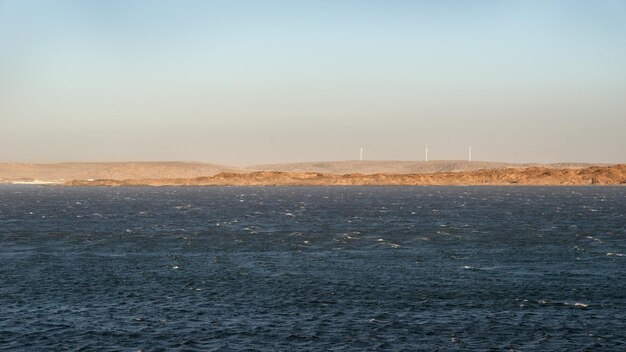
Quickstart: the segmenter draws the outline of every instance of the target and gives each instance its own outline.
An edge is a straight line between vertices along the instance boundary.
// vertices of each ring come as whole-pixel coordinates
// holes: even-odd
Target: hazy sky
[[[475,160],[526,162],[626,162],[626,1],[408,1],[393,0],[237,1],[132,1],[0,0],[0,161],[54,162],[58,161],[192,160],[236,164],[271,162],[356,159],[362,146],[367,159],[422,160],[424,144],[430,145],[430,159],[464,159],[471,143]]]

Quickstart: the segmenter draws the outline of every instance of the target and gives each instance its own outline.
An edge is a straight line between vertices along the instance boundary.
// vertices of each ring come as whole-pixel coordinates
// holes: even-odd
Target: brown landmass
[[[246,167],[250,171],[278,171],[296,173],[308,172],[341,175],[353,173],[370,174],[380,173],[389,174],[402,174],[448,172],[471,171],[493,169],[538,167],[551,168],[576,168],[596,166],[609,166],[605,164],[571,163],[540,164],[536,163],[517,164],[513,163],[478,161],[454,160],[410,161],[386,161],[366,160],[362,161],[354,160],[349,161],[328,161],[270,164],[263,164]]]
[[[170,178],[189,178],[214,175],[223,172],[238,172],[237,168],[216,164],[192,162],[74,162],[70,163],[0,163],[0,182],[26,181],[25,182],[37,180],[47,182],[63,182],[69,180],[108,179],[122,180],[127,179]]]
[[[554,168],[540,167],[512,168],[458,172],[414,173],[406,174],[365,174],[355,173],[340,175],[319,173],[268,171],[258,171],[247,173],[224,172],[211,176],[188,178],[128,179],[124,180],[103,179],[91,181],[77,180],[64,183],[69,186],[165,186],[173,185],[180,186],[332,186],[363,185],[401,185],[405,186],[420,185],[622,185],[626,184],[626,163],[612,166],[598,166],[583,168]]]
[[[193,178],[216,175],[223,172],[240,173],[248,173],[256,171],[278,171],[292,173],[317,173],[333,175],[356,174],[402,174],[456,172],[463,172],[481,170],[491,170],[507,168],[541,167],[548,168],[575,168],[595,166],[608,166],[597,164],[519,164],[477,161],[435,161],[345,161],[294,163],[256,165],[244,168],[215,164],[192,162],[82,162],[41,164],[29,163],[0,163],[0,183],[30,182],[35,183],[61,183],[71,180],[89,180],[99,179],[122,180]]]

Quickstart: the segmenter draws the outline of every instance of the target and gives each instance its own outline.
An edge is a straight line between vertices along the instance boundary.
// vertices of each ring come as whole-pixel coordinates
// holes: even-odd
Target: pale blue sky
[[[192,160],[238,164],[271,162],[356,159],[361,146],[367,159],[407,160],[422,159],[424,144],[430,144],[430,159],[465,159],[468,145],[472,144],[475,159],[520,162],[626,162],[626,1],[362,1],[339,0],[317,1],[104,1],[0,0],[0,161],[37,161]]]

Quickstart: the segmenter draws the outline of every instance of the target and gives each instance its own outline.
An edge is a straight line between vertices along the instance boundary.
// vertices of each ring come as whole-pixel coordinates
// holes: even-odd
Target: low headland
[[[343,162],[327,162],[263,165],[241,168],[214,164],[173,162],[24,164],[0,164],[0,183],[78,186],[376,186],[391,185],[406,186],[431,185],[626,185],[626,164],[611,165],[562,163],[558,164],[518,164],[479,162],[446,161],[413,162],[391,161],[347,161]]]

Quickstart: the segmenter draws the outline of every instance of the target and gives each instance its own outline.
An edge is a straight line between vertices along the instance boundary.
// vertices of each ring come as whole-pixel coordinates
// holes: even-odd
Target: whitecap
[[[460,338],[456,337],[451,337],[451,341],[458,344],[462,344],[463,342]]]
[[[610,252],[605,255],[609,256],[613,256],[622,257],[626,256],[626,254],[620,253],[612,253]]]
[[[586,236],[586,239],[592,240],[599,243],[605,243],[604,241],[598,238],[591,236]]]
[[[564,302],[563,304],[567,306],[571,306],[581,308],[587,308],[588,306],[589,305],[584,303],[578,302],[573,303],[569,302]]]

